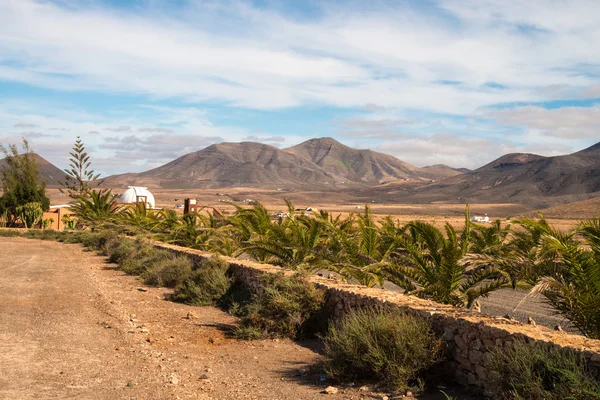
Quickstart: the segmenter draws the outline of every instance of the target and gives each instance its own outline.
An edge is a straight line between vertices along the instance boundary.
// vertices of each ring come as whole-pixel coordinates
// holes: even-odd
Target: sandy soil
[[[5,399],[318,399],[376,399],[383,394],[338,386],[340,390],[337,395],[325,395],[320,393],[328,383],[319,383],[319,376],[307,370],[319,357],[307,344],[302,345],[287,340],[242,342],[231,339],[225,333],[236,321],[229,315],[213,307],[190,307],[163,300],[167,289],[140,288],[140,283],[133,277],[123,275],[100,257],[83,250],[80,246],[18,238],[0,238],[0,348],[0,398]]]

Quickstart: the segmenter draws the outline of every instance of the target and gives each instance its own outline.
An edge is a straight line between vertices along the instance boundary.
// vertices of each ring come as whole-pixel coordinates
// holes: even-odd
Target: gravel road
[[[84,250],[81,246],[19,238],[0,238],[0,386],[0,399],[271,399],[382,399],[381,393],[338,386],[339,392],[333,396],[320,394],[328,382],[319,383],[319,376],[305,370],[320,357],[310,347],[286,340],[269,340],[242,342],[227,337],[224,332],[236,322],[233,317],[214,307],[192,307],[165,301],[167,289],[143,288],[135,277],[125,276],[102,258]],[[426,399],[444,398],[437,392]]]

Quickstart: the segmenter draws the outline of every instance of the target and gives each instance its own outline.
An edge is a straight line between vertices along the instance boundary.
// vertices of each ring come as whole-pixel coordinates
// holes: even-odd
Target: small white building
[[[155,199],[151,192],[147,191],[147,187],[129,186],[127,190],[121,195],[119,201],[124,204],[131,204],[141,202],[145,203],[148,208],[156,208]]]
[[[488,223],[490,222],[490,218],[489,217],[486,213],[484,216],[473,216],[471,219],[472,222],[477,222]]]

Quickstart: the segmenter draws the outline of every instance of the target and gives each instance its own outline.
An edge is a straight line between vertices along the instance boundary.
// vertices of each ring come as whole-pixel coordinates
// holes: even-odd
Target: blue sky
[[[25,136],[37,152],[59,166],[66,166],[69,150],[78,134],[90,150],[96,169],[106,174],[145,170],[165,163],[176,157],[221,141],[257,141],[284,148],[314,137],[331,136],[350,146],[378,150],[419,166],[442,163],[457,167],[476,168],[510,151],[555,155],[576,151],[600,141],[600,30],[598,1],[435,0],[427,1],[323,1],[83,0],[0,0],[0,144],[16,143]]]

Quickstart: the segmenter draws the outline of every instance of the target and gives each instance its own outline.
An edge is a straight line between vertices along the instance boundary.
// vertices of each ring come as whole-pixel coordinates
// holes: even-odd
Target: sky
[[[600,1],[444,0],[344,0],[214,0],[0,0],[0,144],[18,144],[24,136],[35,151],[62,169],[68,165],[69,152],[77,136],[82,137],[97,172],[108,174],[142,171],[162,165],[182,155],[219,142],[256,141],[283,148],[317,137],[332,137],[349,146],[377,150],[418,166],[444,163],[453,167],[477,168],[508,152],[524,152],[552,156],[577,151],[600,142]]]

